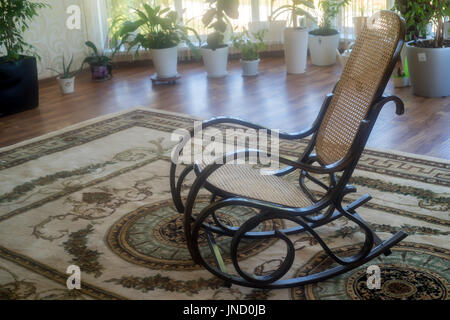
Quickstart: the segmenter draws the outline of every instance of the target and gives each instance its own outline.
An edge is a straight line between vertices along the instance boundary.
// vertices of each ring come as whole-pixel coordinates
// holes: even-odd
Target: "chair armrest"
[[[366,119],[372,121],[376,120],[381,110],[384,106],[386,104],[389,102],[394,102],[396,106],[396,115],[400,115],[404,114],[405,110],[403,101],[397,96],[391,95],[393,96],[382,96],[375,101],[370,113],[367,115]]]
[[[215,117],[210,119],[203,122],[201,127],[203,129],[219,124],[234,124],[238,125],[257,130],[267,130],[268,135],[272,134],[275,130],[253,123],[238,118],[232,117]],[[295,140],[304,138],[309,136],[315,132],[317,129],[314,125],[309,128],[305,130],[299,132],[291,133],[283,132],[279,131],[278,134],[281,139],[290,140]],[[193,136],[195,128],[191,131],[191,137]],[[196,128],[198,131],[200,128]]]
[[[194,136],[197,131],[219,124],[236,124],[253,129],[260,130],[266,130],[269,135],[275,130],[237,118],[231,117],[216,117],[209,120],[204,121],[201,125],[195,127],[189,131],[189,136],[185,136],[180,143],[176,148],[175,153],[180,155],[184,147]],[[328,107],[333,97],[333,93],[329,93],[323,103],[320,111],[316,119],[311,127],[305,130],[298,132],[292,133],[282,132],[278,132],[279,139],[290,140],[298,140],[309,136],[315,133],[319,129]]]
[[[307,137],[316,132],[320,125],[333,96],[332,92],[327,96],[316,119],[311,127],[305,130],[297,132],[290,133],[279,131],[279,138],[287,140],[296,140],[301,139]],[[273,130],[266,127],[243,120],[238,118],[232,117],[216,117],[209,120],[203,122],[201,129],[204,129],[211,126],[219,124],[235,124],[258,130],[267,130],[269,135]],[[194,133],[194,128],[191,132],[191,138]]]

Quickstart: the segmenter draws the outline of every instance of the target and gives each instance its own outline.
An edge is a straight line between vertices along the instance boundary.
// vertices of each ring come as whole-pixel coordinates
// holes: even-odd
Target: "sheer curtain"
[[[100,51],[107,47],[106,43],[109,27],[108,20],[108,13],[106,9],[106,0],[82,0],[82,8],[85,18],[84,20],[85,24],[86,39],[92,41]]]
[[[83,0],[87,15],[87,29],[89,33],[89,37],[96,41],[92,41],[102,47],[108,47],[107,41],[108,31],[108,27],[116,16],[123,16],[129,19],[133,17],[133,8],[142,8],[143,3],[148,3],[152,5],[157,5],[168,6],[177,11],[182,18],[184,23],[189,26],[194,28],[200,35],[204,41],[208,32],[204,27],[202,23],[202,17],[208,5],[206,0]],[[359,17],[367,17],[379,10],[392,8],[394,0],[354,0],[338,14],[336,21],[336,27],[341,33],[343,40],[348,43],[354,39],[356,35],[355,30],[355,22],[357,23]],[[233,21],[234,27],[248,27],[251,22],[266,23],[273,10],[283,5],[291,3],[294,0],[240,0],[239,19]],[[276,20],[284,20],[288,17],[281,16]],[[314,0],[317,8],[319,0]],[[281,42],[276,47],[280,49]],[[101,25],[100,29],[95,27]],[[274,49],[269,46],[269,50]]]
[[[380,10],[391,9],[395,0],[352,0],[350,4],[343,9],[340,13],[337,20],[337,26],[343,37],[346,41],[351,41],[355,39],[357,35],[358,27],[358,23],[361,21],[360,17],[369,17],[376,12]]]

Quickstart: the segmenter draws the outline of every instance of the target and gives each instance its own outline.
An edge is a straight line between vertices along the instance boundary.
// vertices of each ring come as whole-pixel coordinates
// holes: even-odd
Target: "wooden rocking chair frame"
[[[243,150],[224,156],[221,162],[202,167],[197,164],[186,167],[177,178],[177,164],[172,163],[170,171],[170,185],[174,204],[178,211],[184,214],[184,230],[188,248],[193,260],[227,283],[257,288],[265,288],[269,289],[293,287],[321,281],[346,272],[364,264],[382,254],[389,255],[391,248],[407,236],[406,232],[400,231],[387,240],[382,241],[355,210],[372,198],[367,194],[346,206],[342,205],[344,196],[357,190],[353,186],[347,185],[362,153],[381,109],[389,102],[395,103],[398,116],[404,113],[404,105],[400,98],[393,96],[382,96],[402,49],[405,30],[404,20],[392,12],[382,11],[378,14],[388,15],[389,19],[398,19],[398,41],[369,107],[345,156],[332,163],[326,163],[313,151],[317,145],[320,129],[338,87],[339,83],[335,86],[332,93],[327,96],[315,121],[309,129],[295,133],[279,133],[280,139],[297,140],[312,136],[302,156],[296,161],[280,157],[278,162],[287,166],[275,173],[276,176],[284,176],[296,170],[300,171],[299,186],[311,200],[312,205],[304,207],[292,207],[231,193],[217,187],[208,180],[218,169],[241,156],[248,158],[250,154],[259,154],[259,150]],[[243,271],[238,262],[238,247],[241,239],[267,239],[276,238],[285,242],[287,247],[286,257],[275,272],[264,276],[253,276]],[[321,272],[301,277],[282,279],[289,271],[294,261],[295,255],[294,245],[287,236],[307,232],[316,239],[328,256],[338,263],[338,266]],[[343,216],[358,225],[365,235],[365,240],[359,252],[349,257],[339,257],[332,251],[314,229],[331,222]],[[238,227],[227,226],[220,222],[215,212],[227,206],[243,206],[256,209],[260,212]],[[231,237],[230,257],[238,275],[229,274],[215,240],[215,235]],[[270,135],[270,129],[235,118],[217,117],[202,123],[202,129],[219,124],[233,124],[254,129],[266,129]],[[298,226],[279,230],[263,231],[252,231],[262,222],[274,219],[290,220]],[[211,203],[194,218],[193,210],[198,194],[203,187],[213,194]],[[201,255],[199,246],[200,230],[205,235],[214,258],[214,262],[208,261]],[[195,172],[196,178],[190,190],[185,205],[182,200],[181,191],[184,180],[191,171]],[[325,195],[318,201],[305,183],[306,178],[325,190]],[[324,184],[309,173],[329,175],[329,185]],[[341,173],[339,178],[334,174]],[[346,68],[352,67],[348,63]]]

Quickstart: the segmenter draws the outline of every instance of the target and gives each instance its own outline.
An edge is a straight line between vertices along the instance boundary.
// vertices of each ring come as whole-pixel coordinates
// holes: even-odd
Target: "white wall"
[[[51,8],[43,9],[39,11],[39,16],[34,19],[25,35],[26,41],[34,46],[41,57],[41,61],[38,61],[38,70],[40,79],[55,76],[54,72],[46,69],[50,67],[61,71],[62,57],[64,54],[67,62],[73,53],[74,58],[73,67],[78,68],[88,52],[84,43],[86,40],[86,27],[82,13],[82,18],[81,29],[77,30],[69,30],[66,26],[66,21],[69,15],[65,12],[70,5],[79,5],[81,9],[83,0],[41,0],[38,2],[45,2],[51,5]],[[39,0],[32,0],[37,2]]]

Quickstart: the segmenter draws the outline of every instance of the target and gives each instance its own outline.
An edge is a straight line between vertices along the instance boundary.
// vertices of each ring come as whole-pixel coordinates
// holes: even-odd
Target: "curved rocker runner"
[[[193,260],[227,283],[259,288],[287,288],[321,281],[346,272],[368,262],[381,254],[390,255],[390,249],[408,235],[402,231],[383,242],[355,210],[371,199],[370,195],[366,195],[347,205],[343,205],[343,197],[357,190],[353,186],[347,185],[362,153],[377,118],[384,105],[389,102],[395,103],[398,116],[404,113],[404,103],[396,96],[384,97],[383,93],[398,59],[404,42],[405,26],[403,19],[391,11],[380,11],[371,18],[357,40],[340,79],[332,93],[327,96],[316,120],[309,129],[296,133],[279,133],[279,139],[297,140],[312,136],[301,158],[295,161],[280,157],[278,161],[286,167],[270,175],[261,175],[259,170],[249,165],[231,163],[240,156],[248,159],[251,155],[261,155],[261,151],[247,149],[230,154],[208,165],[198,163],[188,166],[178,175],[177,164],[173,163],[170,170],[170,184],[174,203],[178,211],[184,214],[184,228],[187,244]],[[239,243],[246,239],[261,239],[276,238],[285,242],[287,250],[284,260],[272,274],[260,276],[251,275],[245,272],[239,262]],[[308,232],[339,266],[307,276],[293,278],[285,277],[295,261],[294,245],[288,236]],[[314,229],[342,217],[346,218],[358,226],[366,238],[359,252],[349,257],[340,257],[334,254]],[[217,210],[234,206],[245,206],[259,212],[238,227],[224,225],[216,215]],[[202,129],[220,124],[233,124],[254,129],[268,129],[239,119],[220,117],[202,123]],[[215,240],[217,236],[231,238],[229,252],[235,272],[228,272],[220,249]],[[193,210],[198,195],[202,187],[212,193],[211,203],[194,217]],[[294,227],[276,227],[269,231],[257,231],[257,227],[266,221],[276,219],[289,221]],[[193,170],[196,177],[184,204],[181,197],[181,189],[186,178]],[[200,239],[207,241],[214,259],[205,259],[200,252]],[[306,184],[307,180],[324,190],[324,194],[319,200]],[[298,185],[281,178],[293,172],[299,172]],[[326,176],[327,183],[311,174]],[[180,145],[178,150],[181,154],[184,145]]]

